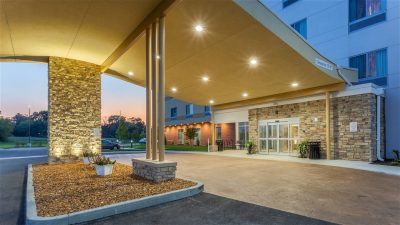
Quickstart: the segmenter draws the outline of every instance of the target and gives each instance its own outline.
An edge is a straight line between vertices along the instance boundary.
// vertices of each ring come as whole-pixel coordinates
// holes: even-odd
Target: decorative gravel
[[[87,166],[82,163],[69,163],[71,164],[48,165],[46,164],[33,166],[33,182],[38,216],[52,216],[61,215],[125,201],[186,188],[194,186],[194,182],[179,179],[175,179],[159,183],[155,183],[136,176],[132,175],[132,167],[116,163],[114,166],[112,174],[104,177],[98,176],[96,174],[94,166]]]

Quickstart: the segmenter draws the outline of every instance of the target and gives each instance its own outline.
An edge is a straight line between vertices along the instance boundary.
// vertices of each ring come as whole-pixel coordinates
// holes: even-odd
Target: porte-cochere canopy
[[[166,95],[199,104],[213,104],[222,106],[241,102],[245,103],[259,99],[282,95],[294,96],[308,90],[309,94],[342,89],[345,82],[350,82],[356,79],[355,71],[338,67],[314,49],[298,34],[258,1],[240,0],[139,0],[91,1],[87,0],[75,1],[55,1],[51,0],[31,1],[1,1],[0,14],[1,45],[0,52],[3,61],[17,60],[46,61],[48,56],[55,56],[80,60],[100,65],[103,71],[124,80],[140,85],[145,86],[146,72],[145,29],[159,16],[165,14],[166,26],[165,62],[166,76]]]

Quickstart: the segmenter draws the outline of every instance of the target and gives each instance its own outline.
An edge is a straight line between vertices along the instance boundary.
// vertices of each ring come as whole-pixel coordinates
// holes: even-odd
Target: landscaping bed
[[[87,166],[82,163],[65,164],[51,165],[46,164],[33,166],[33,184],[35,196],[37,215],[44,217],[62,215],[126,201],[178,190],[194,186],[195,182],[179,179],[178,178],[159,183],[154,183],[136,176],[132,175],[132,167],[116,163],[114,166],[112,174],[104,177],[97,176],[95,170],[92,166]]]

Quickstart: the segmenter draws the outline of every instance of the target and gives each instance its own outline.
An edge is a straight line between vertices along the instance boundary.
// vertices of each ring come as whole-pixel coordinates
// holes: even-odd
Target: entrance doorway
[[[288,118],[286,119],[281,119],[261,121],[259,123],[259,147],[260,153],[274,154],[291,155],[298,155],[297,148],[300,139],[299,134],[299,118]]]

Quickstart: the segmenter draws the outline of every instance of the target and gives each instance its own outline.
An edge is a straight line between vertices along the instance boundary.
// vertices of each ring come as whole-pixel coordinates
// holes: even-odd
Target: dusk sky
[[[14,116],[17,113],[28,114],[28,106],[31,105],[31,111],[47,110],[48,91],[47,90],[48,85],[47,70],[47,64],[25,63],[0,63],[0,108],[3,116],[8,117]],[[145,88],[102,74],[102,119],[110,115],[115,114],[119,115],[121,110],[122,116],[133,117],[139,117],[145,120]]]

